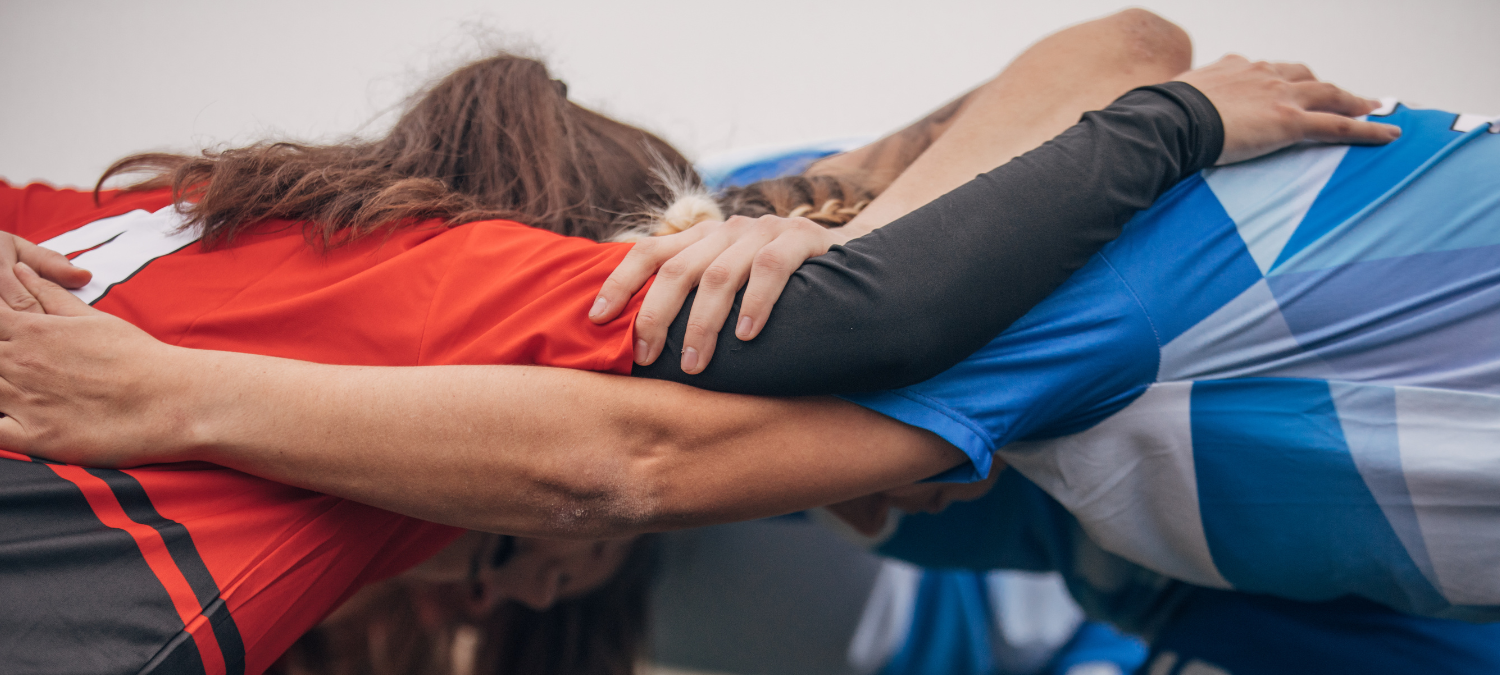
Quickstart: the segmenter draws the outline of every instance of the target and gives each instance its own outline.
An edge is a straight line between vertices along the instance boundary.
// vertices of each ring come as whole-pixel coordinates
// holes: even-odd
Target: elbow
[[[1161,73],[1170,78],[1191,69],[1193,50],[1191,39],[1181,27],[1150,11],[1139,8],[1131,8],[1102,19],[1119,37],[1124,58],[1122,62],[1137,67],[1145,67]]]
[[[540,528],[533,536],[568,539],[613,539],[669,529],[673,517],[662,507],[667,501],[664,493],[670,484],[666,475],[666,458],[674,455],[673,444],[660,437],[620,442],[611,449],[608,456],[587,466],[577,466],[548,482],[542,499],[538,501]]]

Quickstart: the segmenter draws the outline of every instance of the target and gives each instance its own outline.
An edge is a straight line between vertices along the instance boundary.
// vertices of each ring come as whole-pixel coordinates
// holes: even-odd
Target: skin
[[[925,139],[934,138],[905,171],[845,228],[825,229],[804,218],[731,218],[723,222],[705,221],[683,232],[638,243],[602,288],[590,318],[600,323],[614,319],[649,278],[656,277],[636,317],[636,362],[646,366],[660,356],[668,329],[692,288],[698,289],[684,336],[681,368],[697,374],[707,367],[738,290],[746,290],[735,329],[740,340],[752,340],[765,325],[773,306],[792,273],[806,260],[915,210],[982,173],[1036,147],[1071,126],[1084,111],[1099,109],[1134,87],[1176,79],[1194,85],[1214,103],[1227,129],[1220,164],[1257,157],[1302,140],[1372,144],[1388,143],[1399,135],[1397,127],[1350,119],[1374,110],[1379,104],[1317,81],[1304,65],[1256,62],[1229,55],[1213,65],[1184,73],[1191,60],[1191,45],[1182,29],[1147,11],[1134,9],[1063,30],[1032,46],[994,79],[915,125],[865,148],[819,163],[813,172],[886,175],[892,170],[881,164],[910,156]],[[946,111],[956,104],[960,108],[949,121]]]
[[[582,597],[607,582],[630,552],[634,537],[600,540],[564,540],[519,537],[515,539],[515,550],[502,565],[495,567],[485,564],[478,565],[478,578],[470,577],[476,560],[484,561],[492,557],[499,543],[499,537],[472,530],[420,565],[401,575],[405,580],[433,584],[474,583],[477,593],[471,593],[465,610],[472,616],[486,616],[503,602],[514,601],[538,611],[547,609],[559,601]]]
[[[338,367],[169,347],[45,284],[22,265],[17,275],[50,316],[0,312],[0,410],[0,445],[62,461],[115,467],[156,461],[202,460],[426,519],[483,530],[547,537],[597,538],[766,516],[841,501],[905,485],[963,462],[962,455],[931,435],[835,399],[775,400],[712,394],[670,384],[540,368],[504,367],[380,368]],[[1354,122],[1343,116],[1368,112],[1371,103],[1315,81],[1305,69],[1230,59],[1182,76],[1213,100],[1226,124],[1226,157],[1263,153],[1310,137],[1376,142],[1393,138],[1378,125]],[[1063,116],[977,115],[986,108],[977,96],[923,155],[976,147],[1007,158],[1048,135]],[[778,240],[737,239],[719,234],[736,228],[733,220],[639,245],[625,277],[656,266],[695,243],[712,240],[704,270],[733,247],[741,269],[752,268]],[[997,136],[992,143],[938,144],[972,117]],[[1139,53],[1141,31],[1127,32],[1103,67]],[[1056,81],[1042,76],[1047,59],[1022,59],[1012,69],[1032,70],[1038,87]],[[1117,96],[1124,77],[1101,100]],[[708,296],[734,291],[727,282]],[[653,291],[672,285],[660,277]],[[1002,112],[1008,98],[993,97]],[[749,257],[738,243],[750,240]]]

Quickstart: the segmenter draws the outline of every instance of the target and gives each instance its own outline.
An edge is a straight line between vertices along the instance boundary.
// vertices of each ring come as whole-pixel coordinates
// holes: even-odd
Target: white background
[[[183,151],[273,137],[318,141],[383,130],[392,107],[430,78],[495,47],[518,48],[548,58],[577,101],[660,133],[694,157],[739,147],[878,133],[910,120],[994,73],[1029,43],[1065,25],[1117,10],[1117,2],[964,2],[937,0],[917,3],[792,0],[587,2],[490,0],[315,2],[264,0],[252,3],[0,0],[0,178],[89,185],[115,157],[151,148]],[[1321,76],[1366,96],[1388,95],[1463,112],[1500,114],[1500,0],[1261,0],[1254,2],[1159,0],[1145,5],[1183,26],[1193,36],[1200,65],[1230,50],[1256,58],[1307,61]]]

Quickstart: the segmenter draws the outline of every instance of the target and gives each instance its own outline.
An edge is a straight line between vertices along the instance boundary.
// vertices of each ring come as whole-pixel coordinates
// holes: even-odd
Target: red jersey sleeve
[[[536,364],[576,369],[629,374],[632,358],[633,321],[643,294],[639,292],[619,318],[599,326],[586,318],[602,284],[628,251],[629,244],[602,244],[579,238],[570,238],[505,220],[469,224],[465,242],[454,248],[443,276],[434,292],[425,325],[419,359],[422,364]]]
[[[0,179],[0,230],[19,235],[33,242],[43,241],[91,221],[122,214],[137,209],[155,211],[172,203],[170,190],[127,192],[115,190],[102,191],[97,205],[92,191],[53,187],[42,183],[34,183],[21,187],[15,187]]]

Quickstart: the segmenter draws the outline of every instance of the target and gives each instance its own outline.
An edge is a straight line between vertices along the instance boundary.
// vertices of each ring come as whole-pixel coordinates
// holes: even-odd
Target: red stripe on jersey
[[[82,257],[138,263],[133,274],[110,289],[94,306],[131,322],[163,342],[187,347],[244,352],[334,364],[388,366],[471,364],[533,364],[627,374],[632,364],[632,326],[641,295],[615,320],[599,326],[586,319],[599,288],[630,247],[561,236],[508,221],[483,221],[448,227],[439,221],[415,224],[327,251],[308,246],[301,223],[279,221],[256,225],[223,248],[188,246],[160,257],[135,259],[142,250],[121,237]],[[402,572],[450,543],[460,531],[210,466],[167,463],[122,472],[136,479],[161,517],[184,527],[244,641],[247,675],[261,672],[305,631],[361,586]],[[104,206],[90,211],[90,195],[44,187],[12,188],[0,182],[0,227],[40,243],[85,224],[138,208],[153,213],[172,202],[168,191],[106,195]],[[188,603],[194,576],[188,566],[170,573],[173,602]],[[155,543],[153,566],[172,564],[156,534],[142,533]],[[126,497],[122,528],[136,526]],[[106,493],[117,519],[122,501]],[[150,237],[150,230],[133,231],[135,237]]]
[[[0,449],[0,458],[31,462],[33,460],[28,456],[2,449]]]
[[[48,465],[56,474],[77,486],[100,521],[106,526],[124,531],[131,536],[140,550],[145,561],[167,592],[186,628],[196,644],[207,675],[226,675],[226,666],[218,642],[187,580],[177,566],[160,535],[154,528],[133,521],[126,514],[109,486],[102,480],[88,473],[81,467],[65,465]]]

